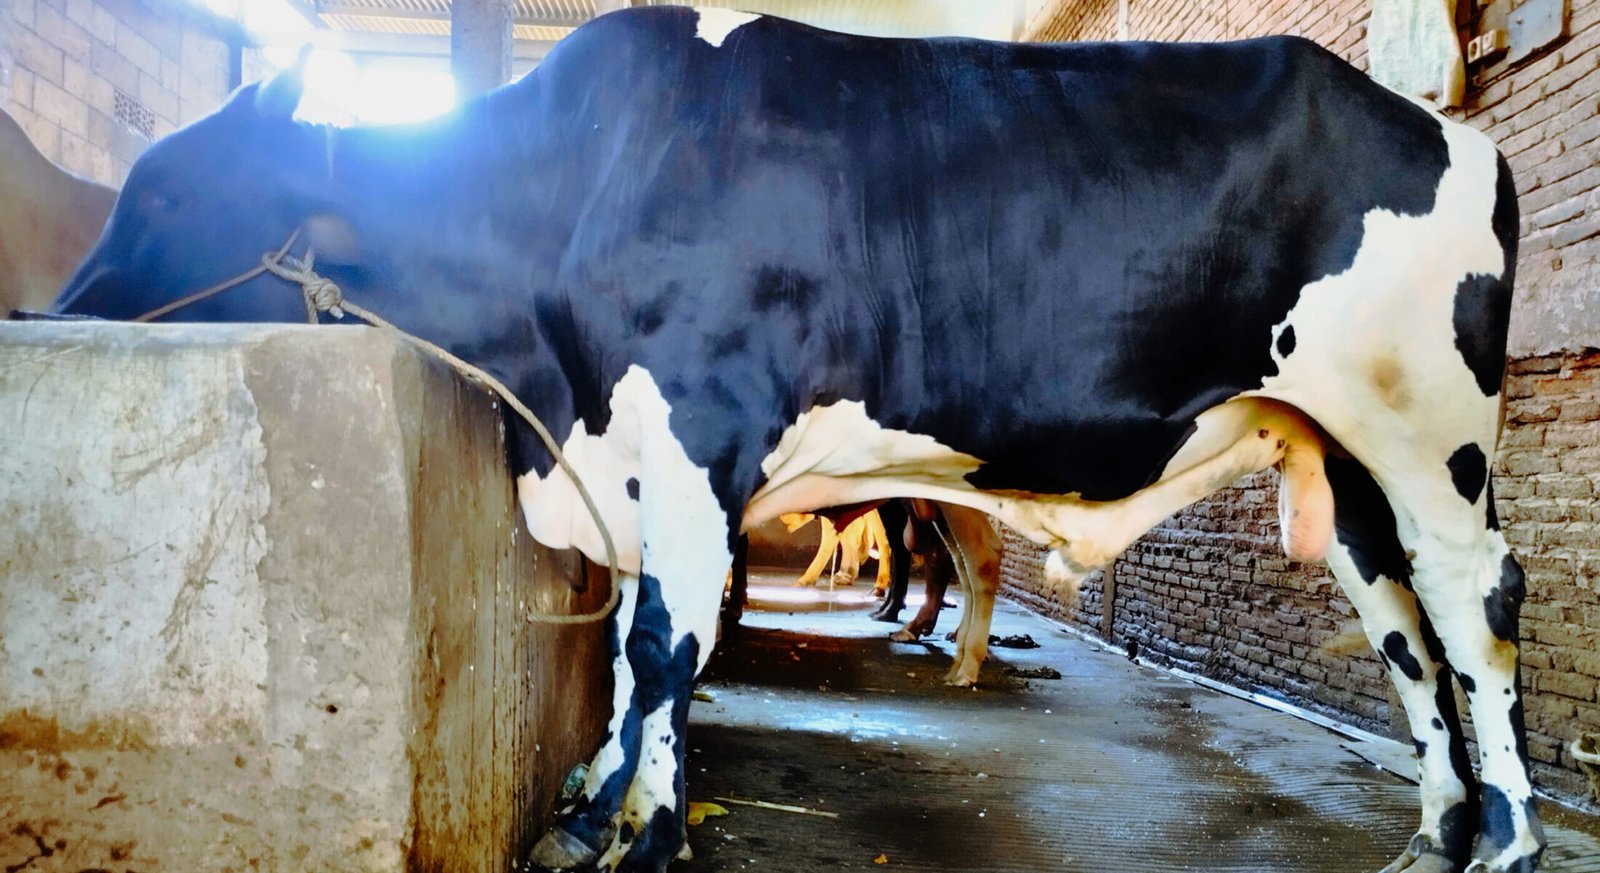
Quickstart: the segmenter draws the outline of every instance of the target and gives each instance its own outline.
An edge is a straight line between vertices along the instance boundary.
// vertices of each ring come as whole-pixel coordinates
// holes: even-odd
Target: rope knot
[[[322,276],[311,274],[302,279],[301,286],[309,306],[320,312],[326,311],[339,318],[345,316],[342,307],[342,291],[336,283]]]

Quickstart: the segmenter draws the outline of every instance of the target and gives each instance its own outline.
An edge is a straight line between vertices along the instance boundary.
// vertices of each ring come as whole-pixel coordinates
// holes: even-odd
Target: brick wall
[[[1564,747],[1579,730],[1600,730],[1600,508],[1600,353],[1593,305],[1600,287],[1600,3],[1574,3],[1567,41],[1470,93],[1458,117],[1486,131],[1508,156],[1518,186],[1523,218],[1508,394],[1508,420],[1495,466],[1497,505],[1505,532],[1529,574],[1529,599],[1524,611],[1524,673],[1530,745],[1538,780],[1548,788],[1574,798],[1588,793]],[[1138,644],[1144,655],[1402,738],[1408,735],[1382,668],[1358,632],[1353,610],[1323,566],[1287,562],[1278,544],[1275,473],[1255,475],[1161,523],[1113,565],[1113,640]],[[1197,0],[1129,0],[1126,36],[1135,39],[1227,39],[1281,32],[1307,36],[1364,67],[1367,0],[1211,3]],[[1007,592],[1099,634],[1104,620],[1104,583],[1098,575],[1087,582],[1076,605],[1056,604],[1042,581],[1042,552],[1009,532],[1003,571]],[[1047,40],[1113,39],[1118,35],[1118,0],[1053,0],[1030,23],[1029,38]]]
[[[223,24],[191,3],[169,0],[0,0],[0,107],[13,114],[45,155],[74,173],[108,184],[120,186],[133,159],[154,139],[215,109],[230,91],[229,50]]]

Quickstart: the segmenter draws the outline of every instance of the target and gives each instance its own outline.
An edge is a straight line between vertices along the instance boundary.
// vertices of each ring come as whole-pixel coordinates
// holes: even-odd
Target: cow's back
[[[924,434],[987,462],[971,480],[981,488],[1081,493],[1092,500],[1124,495],[1152,481],[1203,410],[1259,386],[1274,373],[1273,334],[1307,284],[1349,268],[1371,210],[1426,214],[1449,158],[1438,120],[1309,41],[1284,37],[1220,44],[1131,43],[1022,45],[966,40],[884,40],[838,35],[767,17],[742,25],[716,46],[695,37],[692,10],[642,10],[597,21],[589,48],[577,41],[572,58],[606,50],[612,62],[582,99],[560,88],[570,124],[604,145],[584,145],[590,186],[559,281],[619,287],[623,314],[642,305],[677,309],[654,336],[618,336],[658,366],[723,393],[728,407],[750,407],[770,385],[779,418],[835,398],[860,399],[883,425]],[[761,375],[733,386],[714,371],[719,358]]]

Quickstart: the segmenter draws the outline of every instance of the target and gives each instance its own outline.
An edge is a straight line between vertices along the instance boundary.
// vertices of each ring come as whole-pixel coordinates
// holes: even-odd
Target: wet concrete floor
[[[901,645],[885,639],[891,626],[871,621],[869,586],[814,593],[787,587],[789,576],[761,575],[752,579],[752,608],[737,636],[724,641],[700,687],[716,699],[692,704],[688,799],[742,798],[837,813],[831,818],[728,804],[730,814],[689,829],[695,857],[685,871],[905,870],[910,871],[1321,871],[1347,873],[1378,870],[1401,850],[1416,826],[1417,787],[1342,748],[1343,737],[1308,722],[1211,690],[1108,652],[1011,603],[996,608],[995,635],[1029,634],[1040,649],[992,649],[978,691],[941,685],[954,645],[943,638],[959,621],[959,611],[947,610],[932,641]],[[1600,819],[1543,804],[1552,835],[1543,873],[1600,873]],[[1061,672],[1058,680],[1016,678],[1006,670],[1045,666]]]

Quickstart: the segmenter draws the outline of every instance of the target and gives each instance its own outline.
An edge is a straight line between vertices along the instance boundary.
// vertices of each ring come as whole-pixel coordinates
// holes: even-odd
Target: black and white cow
[[[615,616],[615,711],[581,797],[534,852],[549,867],[661,870],[684,848],[684,734],[692,681],[708,657],[731,546],[739,532],[784,513],[903,495],[982,509],[1053,550],[1054,571],[1075,578],[1108,561],[1159,519],[1252,470],[1282,468],[1286,548],[1295,558],[1327,557],[1391,667],[1421,749],[1422,825],[1392,871],[1531,871],[1544,844],[1530,795],[1518,681],[1517,621],[1524,579],[1496,526],[1487,474],[1497,435],[1517,225],[1514,186],[1489,140],[1387,91],[1312,42],[1282,37],[1213,45],[1039,45],[856,38],[732,11],[652,7],[604,16],[565,39],[532,74],[431,124],[337,131],[290,120],[300,94],[293,73],[239,91],[223,110],[153,146],[135,165],[103,238],[59,299],[59,311],[125,318],[253,266],[301,226],[349,297],[502,376],[551,426],[602,508],[628,576]],[[513,462],[528,527],[541,542],[603,556],[595,526],[543,449],[519,430]],[[266,277],[175,314],[183,320],[299,320],[299,296]],[[1482,751],[1479,789],[1452,704],[1451,672],[1467,691]]]

